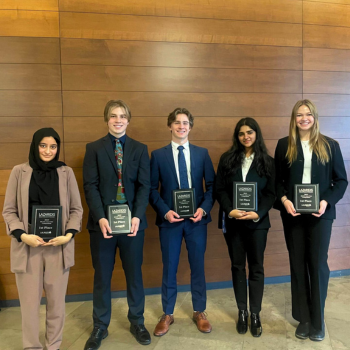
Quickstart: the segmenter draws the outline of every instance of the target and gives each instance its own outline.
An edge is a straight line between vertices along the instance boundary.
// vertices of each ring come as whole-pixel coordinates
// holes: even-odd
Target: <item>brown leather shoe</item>
[[[157,325],[156,326],[153,334],[159,337],[164,335],[168,332],[169,328],[170,325],[174,323],[174,317],[173,315],[169,315],[163,314],[160,319]]]
[[[209,321],[208,321],[205,313],[197,311],[193,313],[193,319],[196,324],[199,331],[205,333],[210,333],[212,330],[212,328]]]

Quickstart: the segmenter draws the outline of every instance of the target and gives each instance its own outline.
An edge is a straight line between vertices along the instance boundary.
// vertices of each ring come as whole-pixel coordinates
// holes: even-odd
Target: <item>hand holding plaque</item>
[[[61,235],[62,235],[61,229],[62,219],[62,206],[52,206],[34,205],[32,210],[31,233],[40,237],[45,240],[49,240]]]
[[[173,195],[174,210],[180,217],[181,218],[186,218],[193,217],[194,213],[196,212],[195,193],[194,188],[189,188],[191,189],[182,189],[174,190],[172,191]]]
[[[112,231],[110,235],[130,234],[131,228],[131,212],[127,204],[118,204],[116,205],[110,205],[107,207],[108,213],[108,219],[109,225]]]
[[[314,213],[318,213],[320,200],[319,197],[319,184],[296,184],[294,187],[294,204],[296,212],[299,213],[309,214]]]
[[[257,186],[257,182],[234,182],[233,191],[233,208],[235,209],[247,211],[257,211],[258,209]]]

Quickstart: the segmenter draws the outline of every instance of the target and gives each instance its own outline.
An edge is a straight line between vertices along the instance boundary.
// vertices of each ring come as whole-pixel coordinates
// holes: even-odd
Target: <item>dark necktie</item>
[[[117,196],[116,200],[121,204],[126,202],[126,199],[124,186],[122,176],[123,153],[123,150],[122,145],[119,139],[116,139],[115,157],[116,159],[118,174],[118,181]]]
[[[189,187],[187,171],[186,163],[185,158],[183,151],[184,147],[182,146],[178,146],[178,152],[179,150],[178,159],[179,172],[180,182],[180,188],[183,189],[188,189]]]

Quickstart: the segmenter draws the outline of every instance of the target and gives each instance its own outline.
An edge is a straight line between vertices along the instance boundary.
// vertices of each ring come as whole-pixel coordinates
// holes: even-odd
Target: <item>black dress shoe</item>
[[[131,324],[130,327],[130,331],[134,336],[137,341],[142,345],[149,345],[151,342],[151,338],[150,334],[145,327],[144,324]]]
[[[308,322],[304,322],[306,323],[299,323],[299,324],[295,332],[295,336],[300,339],[305,339],[309,338],[310,323]]]
[[[95,350],[99,349],[100,346],[103,339],[105,339],[108,335],[108,330],[104,330],[98,327],[94,327],[94,328],[90,336],[85,345],[84,350]]]
[[[258,313],[251,313],[251,322],[250,331],[253,337],[260,337],[262,333],[262,328],[260,320],[260,317]]]
[[[313,341],[320,341],[324,340],[325,336],[325,329],[324,324],[321,330],[317,329],[315,329],[311,324],[310,326],[309,339]]]
[[[248,328],[248,311],[246,310],[239,310],[238,315],[238,321],[236,327],[238,333],[240,334],[244,334],[247,332]]]

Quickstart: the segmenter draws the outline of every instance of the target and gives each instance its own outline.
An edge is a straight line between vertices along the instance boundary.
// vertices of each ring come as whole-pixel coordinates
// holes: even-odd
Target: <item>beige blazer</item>
[[[28,233],[28,214],[29,192],[29,187],[33,169],[29,166],[28,162],[14,167],[10,175],[7,187],[2,215],[6,224],[7,234],[11,236],[11,271],[15,273],[22,273],[26,272],[29,253],[29,246],[23,242],[18,242],[16,238],[9,234],[16,229],[21,229]],[[62,207],[62,233],[64,236],[66,229],[74,229],[81,232],[81,224],[83,211],[77,182],[72,169],[66,166],[57,168],[59,180],[59,192],[60,204]],[[67,269],[74,265],[74,238],[66,244],[62,246],[63,254],[64,268]]]

